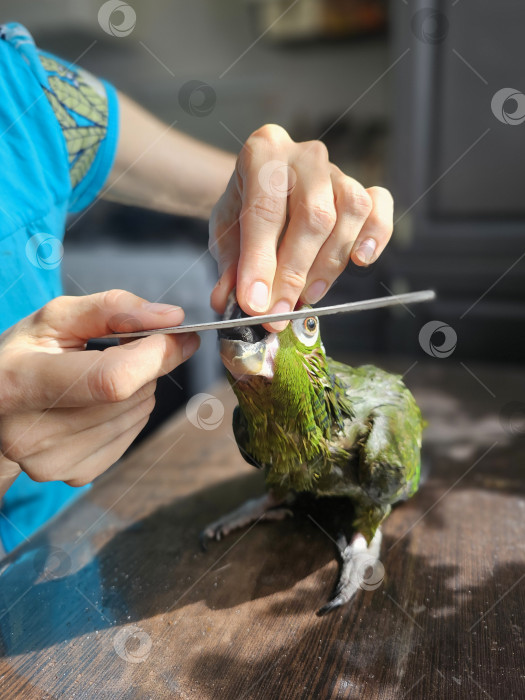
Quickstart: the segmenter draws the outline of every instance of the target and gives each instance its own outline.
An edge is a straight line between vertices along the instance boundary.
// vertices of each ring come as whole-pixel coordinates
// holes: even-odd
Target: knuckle
[[[348,260],[349,255],[347,255],[342,251],[332,253],[326,257],[323,261],[323,267],[330,276],[337,277],[346,267]]]
[[[93,398],[97,401],[115,403],[123,401],[130,397],[131,394],[127,385],[125,374],[121,368],[111,367],[103,367],[88,377],[88,384],[89,390]]]
[[[346,211],[363,218],[367,218],[373,208],[373,204],[372,199],[366,190],[357,183],[351,183],[343,187],[342,191],[337,198],[339,203],[343,206]]]
[[[301,213],[302,223],[310,230],[321,235],[325,235],[331,232],[335,226],[337,219],[334,207],[324,203],[314,202],[314,203],[303,205]]]
[[[247,261],[247,265],[245,265],[245,271],[248,269],[253,271],[253,274],[257,274],[262,279],[266,279],[267,276],[272,276],[275,271],[276,263],[275,251],[273,247],[262,247],[262,246],[250,251]],[[253,278],[247,275],[242,279],[244,280],[252,281]],[[246,289],[248,285],[248,282],[244,282]]]
[[[369,192],[372,192],[377,198],[389,203],[393,208],[394,201],[393,196],[390,191],[386,188],[378,186],[374,186],[369,188]]]
[[[255,130],[250,136],[247,141],[247,143],[251,143],[255,145],[262,141],[269,145],[277,148],[280,147],[285,140],[290,140],[290,137],[284,128],[278,125],[269,123],[262,126]]]
[[[323,142],[319,140],[313,140],[306,143],[305,145],[313,158],[317,160],[322,160],[327,162],[329,159],[329,154],[327,146]]]
[[[284,264],[279,271],[279,276],[282,284],[287,287],[292,289],[296,292],[300,293],[304,288],[306,281],[306,276],[302,273],[288,264]]]
[[[122,301],[123,297],[129,296],[129,292],[121,289],[112,289],[107,291],[103,292],[102,298],[102,302],[109,307],[119,306]]]
[[[335,210],[318,205],[315,206],[310,209],[311,225],[321,231],[322,233],[331,232],[335,226],[337,219]]]
[[[280,224],[284,222],[285,214],[283,203],[277,199],[267,196],[259,196],[254,199],[251,205],[253,215],[257,218],[271,224]]]

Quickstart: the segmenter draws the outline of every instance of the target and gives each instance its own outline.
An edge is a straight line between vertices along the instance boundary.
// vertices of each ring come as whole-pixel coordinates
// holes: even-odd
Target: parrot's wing
[[[250,465],[260,469],[264,467],[264,465],[257,463],[248,451],[249,437],[246,420],[244,415],[239,406],[236,406],[233,413],[232,424],[233,431],[236,442],[241,454],[245,460]]]
[[[364,502],[358,505],[355,524],[368,539],[373,537],[379,524],[389,513],[392,505],[413,495],[418,487],[420,476],[420,452],[423,423],[420,411],[412,395],[397,375],[387,375],[381,393],[383,399],[371,408],[368,418],[370,429],[359,450],[358,480],[363,490],[370,500],[368,504]]]
[[[382,520],[389,514],[392,505],[413,495],[418,487],[420,475],[420,451],[423,422],[419,408],[410,392],[399,375],[391,374],[371,365],[355,368],[330,360],[330,369],[346,387],[346,394],[354,409],[361,433],[357,441],[357,466],[356,477],[363,494],[354,500],[356,511],[355,526],[370,542]]]
[[[420,476],[420,459],[421,437],[423,424],[420,411],[412,395],[399,378],[391,375],[393,380],[381,403],[372,408],[369,414],[370,430],[360,449],[359,472],[360,484],[371,498],[376,502],[390,505],[410,497],[417,490]]]

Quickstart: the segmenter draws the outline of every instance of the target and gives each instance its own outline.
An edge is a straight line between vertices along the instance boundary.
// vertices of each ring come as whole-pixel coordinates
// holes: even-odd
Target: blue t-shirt
[[[118,101],[114,88],[79,68],[38,49],[28,31],[21,24],[11,23],[0,27],[0,333],[62,293],[60,269],[66,214],[83,209],[94,200],[103,186],[113,164],[118,137]],[[0,537],[6,551],[11,550],[86,488],[77,489],[60,482],[36,483],[22,473],[4,497],[0,511]]]

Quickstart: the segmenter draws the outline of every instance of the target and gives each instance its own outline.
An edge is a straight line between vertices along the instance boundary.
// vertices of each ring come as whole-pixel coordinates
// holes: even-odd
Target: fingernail
[[[144,302],[142,305],[143,309],[150,313],[159,314],[167,314],[179,311],[181,307],[163,303],[156,303]]]
[[[372,260],[377,246],[376,241],[372,238],[367,238],[360,244],[355,253],[355,257],[364,264],[369,264]]]
[[[276,303],[269,313],[273,314],[282,313],[286,313],[291,311],[291,306],[289,302],[285,300],[281,300]],[[288,323],[288,319],[284,321],[271,322],[271,326],[276,332],[280,332],[285,329]]]
[[[200,344],[200,340],[199,336],[195,334],[191,334],[184,342],[182,348],[182,357],[183,361],[187,360],[198,348]]]
[[[310,285],[306,291],[304,298],[308,304],[313,304],[320,300],[328,288],[328,284],[322,280],[317,280]]]
[[[265,311],[267,307],[269,299],[269,289],[265,282],[259,281],[255,281],[251,286],[248,293],[248,302],[252,309],[256,311]]]

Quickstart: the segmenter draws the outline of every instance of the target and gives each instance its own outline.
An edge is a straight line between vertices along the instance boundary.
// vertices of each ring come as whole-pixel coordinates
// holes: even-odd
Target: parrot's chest
[[[343,429],[334,428],[329,439],[306,433],[298,435],[292,431],[286,433],[290,441],[297,449],[271,449],[266,453],[264,463],[266,484],[282,493],[290,491],[302,492],[306,491],[320,495],[356,496],[361,492],[357,479],[357,444],[363,429],[363,422],[347,419],[344,423]]]

